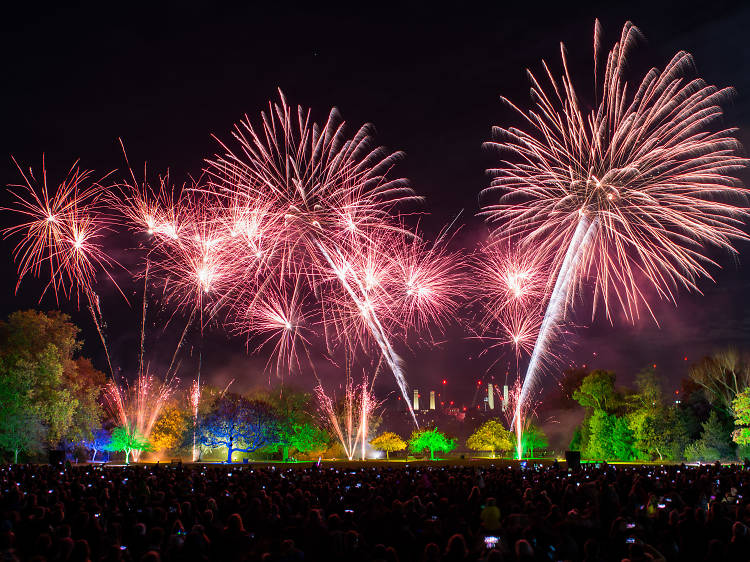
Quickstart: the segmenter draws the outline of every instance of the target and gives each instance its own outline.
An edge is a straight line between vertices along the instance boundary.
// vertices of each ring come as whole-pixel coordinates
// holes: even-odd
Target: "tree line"
[[[740,460],[750,457],[750,357],[735,349],[726,349],[704,358],[690,367],[687,377],[674,395],[666,393],[654,369],[645,369],[636,375],[633,387],[618,386],[615,372],[603,370],[586,371],[577,369],[566,371],[562,383],[563,395],[568,407],[576,406],[585,408],[585,417],[574,433],[570,448],[581,451],[583,458],[602,460],[643,461],[652,460],[706,462]]]

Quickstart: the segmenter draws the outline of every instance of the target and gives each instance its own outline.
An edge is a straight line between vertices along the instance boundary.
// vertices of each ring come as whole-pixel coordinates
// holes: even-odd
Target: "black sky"
[[[101,173],[125,167],[118,139],[122,137],[134,168],[146,161],[153,175],[169,168],[174,179],[200,174],[203,159],[217,148],[210,135],[224,136],[245,112],[254,118],[281,87],[291,102],[309,106],[320,120],[335,105],[353,126],[372,121],[380,143],[408,154],[399,169],[427,199],[422,227],[433,233],[462,210],[466,226],[459,238],[469,245],[484,233],[476,217],[478,192],[488,184],[484,171],[494,160],[481,146],[493,124],[507,124],[513,115],[497,101],[501,94],[525,106],[529,100],[525,68],[539,69],[542,57],[558,69],[560,40],[566,42],[573,71],[583,91],[591,82],[592,20],[601,18],[607,46],[617,39],[623,22],[631,19],[647,37],[631,61],[634,83],[650,65],[663,66],[678,49],[693,52],[698,73],[715,85],[737,87],[737,96],[727,110],[727,122],[740,127],[743,144],[750,145],[750,6],[745,2],[560,2],[548,8],[538,2],[415,4],[362,3],[339,9],[312,2],[301,8],[282,2],[234,5],[175,3],[142,6],[132,3],[69,3],[5,6],[0,26],[3,86],[0,90],[0,183],[14,183],[20,180],[9,155],[27,165],[39,166],[44,152],[50,177],[63,175],[75,159]],[[570,361],[614,369],[626,380],[639,368],[654,363],[672,388],[686,372],[686,364],[719,346],[748,344],[749,245],[742,245],[739,259],[718,255],[717,285],[703,282],[704,296],[680,294],[680,309],[665,304],[654,307],[662,328],[645,319],[634,327],[616,320],[613,328],[600,318],[570,341]],[[454,382],[458,399],[470,401],[476,378],[490,366],[461,330],[450,330],[441,350],[424,349],[405,354],[410,383],[425,389],[447,376]],[[204,338],[204,368],[218,379],[237,377],[249,386],[263,382],[263,359],[243,359],[243,343],[212,331]],[[102,287],[114,361],[128,369],[137,340],[138,312],[114,303],[116,295]],[[3,314],[36,304],[36,288],[30,283],[15,298],[11,243],[2,243],[5,271],[0,287]],[[170,348],[158,331],[164,320],[154,311],[151,325],[154,361],[163,361]],[[86,315],[63,305],[86,330],[87,352],[103,360]],[[392,390],[390,379],[381,381],[383,390]],[[53,299],[44,300],[43,307],[55,307]],[[583,313],[577,323],[591,324]]]

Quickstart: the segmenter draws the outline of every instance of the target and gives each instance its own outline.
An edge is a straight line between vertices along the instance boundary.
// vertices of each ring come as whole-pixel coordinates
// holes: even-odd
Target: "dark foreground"
[[[555,465],[526,468],[498,466],[421,466],[391,464],[378,466],[315,468],[151,465],[128,468],[17,466],[0,471],[0,560],[85,561],[325,560],[330,561],[473,561],[640,560],[721,561],[750,559],[750,473],[741,467],[629,466],[585,467],[575,474]]]

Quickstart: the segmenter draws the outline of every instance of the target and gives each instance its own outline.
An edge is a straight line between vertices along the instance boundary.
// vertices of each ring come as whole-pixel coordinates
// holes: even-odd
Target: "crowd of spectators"
[[[367,562],[422,561],[637,561],[648,560],[721,561],[750,559],[750,497],[750,472],[740,466],[586,466],[574,473],[560,466],[545,467],[384,465],[377,467],[346,468],[325,465],[308,467],[232,465],[158,465],[123,467],[67,467],[19,465],[0,469],[0,559],[58,562],[119,561],[294,561],[311,560]]]

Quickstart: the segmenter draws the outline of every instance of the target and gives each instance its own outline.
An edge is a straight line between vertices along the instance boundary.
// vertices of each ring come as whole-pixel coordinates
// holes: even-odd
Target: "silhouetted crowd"
[[[325,464],[321,467],[300,468],[215,465],[157,465],[122,468],[94,467],[17,466],[0,468],[0,560],[27,560],[56,562],[117,561],[291,561],[313,560],[371,562],[418,561],[629,561],[658,560],[703,561],[750,560],[750,552],[750,472],[741,467],[586,466],[575,473],[561,467],[528,466],[524,469],[495,466],[411,466],[347,469]]]

